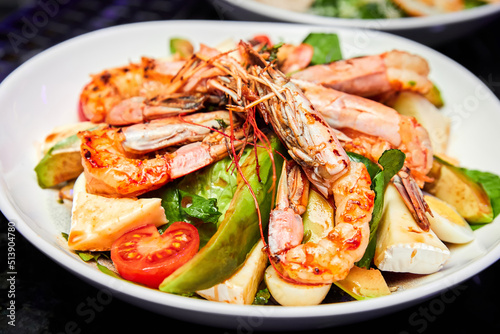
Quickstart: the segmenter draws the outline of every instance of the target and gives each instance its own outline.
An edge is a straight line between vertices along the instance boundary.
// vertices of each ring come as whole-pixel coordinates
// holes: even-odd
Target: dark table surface
[[[58,265],[32,245],[20,233],[16,234],[17,279],[16,284],[16,327],[7,326],[7,308],[7,219],[1,214],[0,255],[0,333],[66,333],[68,322],[76,323],[74,330],[78,333],[144,332],[152,328],[166,332],[180,327],[184,332],[211,333],[250,333],[260,330],[256,328],[241,328],[234,330],[197,325],[158,315],[115,298],[97,308],[93,317],[82,317],[77,312],[78,306],[97,296],[99,290],[76,277]],[[42,1],[32,8],[21,8],[4,14],[0,26],[0,80],[27,59],[49,47],[66,39],[93,30],[122,23],[169,19],[227,19],[208,2],[192,0],[159,1],[119,0],[112,1],[80,0],[60,1],[61,5],[41,31],[27,43],[19,44],[19,50],[14,52],[6,34],[22,29],[23,18],[44,9],[39,6],[51,1]],[[344,332],[367,333],[373,331],[388,333],[474,333],[481,331],[499,333],[500,326],[500,260],[484,271],[457,285],[451,292],[457,298],[445,298],[441,295],[383,317],[344,326],[307,332],[321,333]],[[500,97],[500,19],[496,19],[485,26],[458,39],[434,46],[436,50],[457,61],[481,79],[496,95]]]

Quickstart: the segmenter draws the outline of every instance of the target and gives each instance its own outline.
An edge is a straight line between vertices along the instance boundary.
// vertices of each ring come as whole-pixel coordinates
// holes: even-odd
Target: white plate
[[[452,13],[423,17],[415,17],[388,19],[349,19],[320,16],[306,13],[301,13],[270,6],[253,0],[210,0],[221,18],[230,18],[239,20],[272,21],[289,22],[363,29],[372,29],[394,33],[414,40],[427,45],[434,45],[445,42],[466,34],[488,23],[500,14],[500,4],[492,4]]]
[[[447,105],[443,111],[453,118],[453,138],[449,153],[460,158],[464,166],[488,171],[500,174],[499,156],[492,154],[490,143],[500,142],[500,103],[484,84],[461,66],[433,50],[408,40],[383,33],[285,24],[200,21],[172,21],[127,25],[97,31],[60,44],[32,58],[6,78],[0,86],[0,107],[3,121],[0,128],[0,206],[7,219],[16,223],[18,231],[39,249],[64,267],[95,285],[112,291],[114,295],[153,311],[188,321],[217,326],[237,328],[244,323],[258,330],[315,328],[344,324],[382,315],[423,300],[478,273],[500,258],[500,220],[477,231],[477,240],[465,247],[453,249],[451,261],[439,273],[425,277],[408,288],[378,299],[348,303],[292,308],[268,306],[238,306],[187,298],[137,286],[106,275],[83,262],[65,249],[60,234],[69,228],[69,212],[66,206],[56,204],[57,195],[54,191],[39,189],[33,169],[37,162],[37,145],[54,126],[77,121],[76,109],[79,93],[91,73],[137,60],[143,55],[159,57],[166,56],[170,37],[186,37],[196,44],[202,42],[213,46],[229,37],[245,39],[267,31],[274,40],[299,42],[311,31],[331,31],[339,34],[345,57],[378,53],[395,47],[417,53],[429,60],[432,71],[432,78],[440,87]]]

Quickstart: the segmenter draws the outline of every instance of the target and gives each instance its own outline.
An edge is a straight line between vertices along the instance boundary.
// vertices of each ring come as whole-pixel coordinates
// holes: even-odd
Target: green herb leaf
[[[342,54],[339,41],[337,34],[325,33],[311,33],[304,39],[303,43],[308,44],[312,46],[314,50],[313,56],[311,61],[311,65],[325,64],[342,59]]]
[[[216,223],[221,215],[221,212],[218,211],[217,204],[217,199],[213,198],[206,199],[203,197],[179,190],[182,199],[189,198],[191,203],[188,207],[180,207],[186,214],[192,217],[200,219],[205,222]]]
[[[360,267],[369,268],[375,253],[376,241],[376,234],[380,220],[383,214],[384,196],[385,191],[388,184],[392,178],[403,166],[406,157],[404,153],[396,149],[392,149],[384,152],[377,162],[383,167],[372,179],[372,184],[371,188],[375,192],[374,207],[372,214],[372,218],[370,222],[370,240],[364,255],[362,259],[356,264]]]
[[[254,300],[253,305],[266,305],[268,302],[271,296],[270,293],[267,288],[265,288],[263,289],[258,291],[255,296]]]
[[[216,119],[216,120],[220,127],[224,129],[228,127],[228,124],[222,119]]]
[[[99,256],[99,254],[96,255],[90,252],[76,252],[80,257],[83,261],[87,262],[93,259],[97,259]]]
[[[268,59],[270,62],[276,59],[277,59],[277,54],[279,50],[280,47],[283,46],[283,42],[279,42],[281,43],[276,44],[269,48],[266,46],[264,46],[263,51],[265,51],[269,52],[269,59]]]
[[[102,272],[110,276],[123,280],[128,281],[124,279],[116,273],[105,266],[101,265],[96,259],[96,264],[98,269]],[[132,283],[134,283],[133,281]]]
[[[364,156],[356,153],[350,152],[346,152],[350,160],[356,162],[363,163],[366,167],[371,179],[373,179],[377,173],[381,172],[381,168],[375,163],[370,160]]]

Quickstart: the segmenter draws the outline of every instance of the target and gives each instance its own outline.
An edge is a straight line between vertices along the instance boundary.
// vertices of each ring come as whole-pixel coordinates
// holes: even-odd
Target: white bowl
[[[210,0],[220,17],[246,21],[271,21],[301,23],[339,27],[350,28],[379,30],[399,35],[427,45],[434,45],[452,40],[469,33],[489,23],[500,15],[500,4],[491,4],[452,13],[422,17],[414,17],[387,19],[352,19],[328,17],[292,11],[270,6],[253,0]]]
[[[439,272],[402,286],[400,290],[388,296],[372,300],[304,307],[256,306],[239,306],[182,297],[146,288],[117,279],[102,273],[67,250],[61,237],[61,232],[68,232],[70,219],[68,207],[57,203],[57,193],[53,190],[43,190],[38,187],[33,169],[38,162],[37,145],[54,126],[77,121],[77,106],[79,93],[91,73],[139,59],[142,55],[159,57],[167,55],[168,40],[173,37],[187,37],[196,45],[201,42],[214,46],[229,37],[245,39],[267,31],[275,41],[300,42],[310,31],[330,31],[338,33],[345,57],[377,53],[395,48],[417,53],[429,60],[433,79],[440,87],[447,104],[443,111],[453,119],[453,134],[449,153],[459,158],[464,166],[500,174],[499,155],[484,143],[500,143],[500,102],[482,82],[458,64],[431,49],[405,39],[379,32],[334,28],[322,28],[292,24],[198,21],[171,21],[143,23],[113,27],[84,35],[58,45],[34,57],[21,66],[0,84],[0,108],[3,120],[0,125],[0,208],[4,214],[30,242],[56,262],[94,285],[111,291],[113,295],[153,311],[187,321],[221,327],[238,328],[243,322],[255,330],[291,330],[310,329],[345,324],[379,316],[419,302],[469,278],[486,268],[500,258],[500,223],[499,219],[476,231],[476,241],[463,247],[453,248],[450,262]],[[43,272],[38,278],[43,281]]]

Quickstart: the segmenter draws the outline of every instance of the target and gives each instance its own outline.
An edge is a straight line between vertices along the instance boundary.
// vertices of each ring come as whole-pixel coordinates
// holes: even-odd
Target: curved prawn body
[[[309,179],[324,196],[328,197],[331,193],[333,182],[346,172],[349,163],[349,159],[339,142],[333,130],[315,109],[297,85],[292,82],[281,72],[273,68],[267,63],[252,49],[246,44],[241,41],[242,52],[252,64],[249,68],[249,84],[254,86],[253,91],[257,92],[258,96],[251,97],[255,100],[244,107],[247,108],[257,106],[265,121],[271,124],[274,130],[286,146],[290,155],[303,169]]]
[[[223,158],[228,155],[228,141],[231,136],[235,149],[243,145],[243,140],[248,141],[248,134],[240,128],[235,128],[224,133],[215,131],[209,134],[202,140],[182,146],[174,151],[160,154],[158,150],[154,156],[132,154],[125,151],[122,144],[125,140],[124,129],[109,126],[102,129],[80,132],[78,135],[82,142],[81,147],[82,162],[87,182],[86,186],[88,192],[96,194],[117,197],[133,197],[157,189],[175,179],[197,170]]]
[[[170,146],[181,145],[202,140],[214,130],[224,131],[222,129],[232,121],[228,111],[221,110],[219,111],[199,113],[184,116],[170,117],[154,120],[150,122],[136,124],[123,128],[124,141],[122,142],[122,146],[125,151],[138,154],[143,154],[155,151]]]
[[[89,120],[95,123],[104,122],[115,125],[124,125],[136,122],[138,118],[142,120],[142,111],[147,105],[146,100],[157,95],[164,83],[168,82],[180,69],[184,65],[185,61],[165,61],[143,57],[140,63],[130,63],[129,65],[105,70],[92,76],[91,80],[83,89],[80,95],[80,108],[83,115]],[[133,120],[129,122],[125,116],[115,119],[118,113],[115,108],[127,111],[127,116]]]
[[[278,188],[277,206],[270,215],[269,230],[269,257],[273,265],[282,276],[291,281],[307,284],[323,284],[342,279],[346,276],[356,261],[364,255],[369,239],[369,223],[373,211],[374,193],[370,188],[371,180],[366,168],[363,164],[350,161],[335,135],[335,131],[329,126],[296,84],[286,78],[284,74],[265,61],[245,43],[240,42],[241,53],[249,64],[247,85],[259,95],[246,97],[251,99],[249,103],[243,99],[243,111],[256,105],[265,121],[270,123],[287,148],[293,162],[285,164]],[[304,212],[310,182],[326,197],[333,195],[336,207],[336,225],[328,235],[316,243],[309,242],[302,245],[303,227],[300,214]]]
[[[393,50],[381,54],[336,61],[329,64],[312,66],[293,74],[292,78],[311,82],[351,94],[371,98],[385,98],[394,92],[406,90],[424,94],[428,93],[434,85],[428,78],[429,66],[426,60],[420,56],[397,50]]]
[[[374,192],[370,189],[371,179],[363,163],[351,162],[346,173],[334,182],[332,190],[336,208],[335,219],[335,226],[331,226],[319,241],[302,243],[303,231],[301,212],[294,208],[302,206],[292,204],[298,202],[293,200],[296,190],[289,191],[296,188],[288,185],[301,184],[308,181],[304,178],[300,180],[301,174],[296,172],[291,173],[292,168],[284,169],[279,184],[276,210],[272,211],[269,223],[269,244],[270,260],[277,271],[286,279],[293,282],[303,284],[328,284],[345,278],[354,264],[362,258],[368,244],[370,231],[369,224],[372,214],[374,202]]]
[[[344,149],[363,155],[376,162],[386,149],[397,148],[406,154],[404,169],[397,174],[394,183],[403,197],[408,208],[424,231],[429,229],[429,223],[425,212],[431,212],[424,199],[420,189],[429,179],[426,174],[431,170],[433,162],[433,151],[428,133],[414,118],[402,115],[393,109],[382,104],[365,98],[348,94],[318,85],[307,83],[300,84],[306,95],[325,118],[328,124],[334,128],[341,131],[348,139],[342,136]]]
[[[432,167],[433,157],[433,152],[430,139],[426,130],[412,117],[401,115],[395,110],[380,103],[364,98],[306,82],[296,81],[303,90],[306,96],[322,115],[330,126],[341,131],[353,140],[343,144],[346,149],[368,156],[376,161],[387,148],[398,148],[406,154],[405,164],[411,171],[413,177],[421,186],[427,179],[426,175]]]

